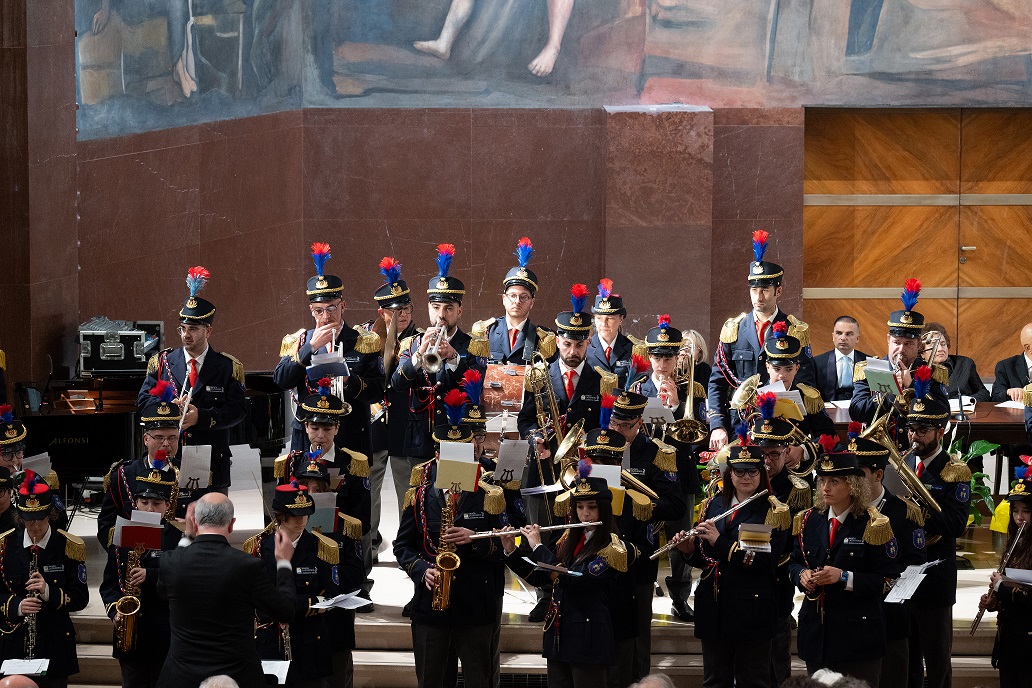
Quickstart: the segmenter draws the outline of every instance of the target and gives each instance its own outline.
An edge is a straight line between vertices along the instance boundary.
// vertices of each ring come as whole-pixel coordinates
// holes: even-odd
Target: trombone
[[[447,327],[442,317],[435,326],[437,328],[429,346],[422,356],[423,367],[427,372],[436,374],[443,368],[443,361],[439,353],[439,347],[444,338]]]
[[[860,437],[872,440],[885,447],[889,453],[889,462],[896,471],[902,484],[910,493],[911,498],[924,508],[929,509],[937,513],[942,513],[942,510],[925,485],[908,465],[898,449],[895,443],[889,435],[886,426],[891,414],[884,414],[875,421],[861,433]]]

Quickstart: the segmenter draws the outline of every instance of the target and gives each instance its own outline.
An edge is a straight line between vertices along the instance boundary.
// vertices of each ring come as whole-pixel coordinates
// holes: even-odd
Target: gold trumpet
[[[139,586],[129,583],[131,570],[139,567],[144,548],[142,545],[138,545],[129,552],[127,559],[124,590],[126,594],[115,603],[115,610],[120,616],[116,631],[116,642],[119,649],[124,652],[128,652],[136,648],[137,632],[137,622],[141,608],[140,591]]]
[[[885,447],[889,452],[889,461],[896,470],[903,485],[910,492],[910,496],[922,507],[942,514],[942,510],[925,485],[917,476],[909,466],[899,451],[895,443],[887,432],[886,427],[890,414],[886,414],[880,417],[861,433],[860,437],[872,440]]]

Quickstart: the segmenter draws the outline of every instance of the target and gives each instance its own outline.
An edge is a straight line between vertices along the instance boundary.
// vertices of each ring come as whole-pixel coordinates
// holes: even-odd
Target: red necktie
[[[918,460],[916,471],[916,475],[919,479],[921,477],[924,471],[925,466],[922,460]]]
[[[197,380],[198,376],[197,364],[196,359],[190,359],[190,367],[189,380],[190,388],[193,389],[196,385]]]
[[[515,328],[510,329],[510,349],[514,349],[519,334],[519,330]]]
[[[610,361],[611,351],[612,353],[612,348],[611,346],[607,346],[605,350],[605,356],[607,360],[607,362]]]
[[[764,344],[765,338],[765,332],[768,326],[768,322],[763,322],[758,329],[757,336],[759,345],[762,350]]]
[[[565,385],[567,397],[567,401],[572,401],[574,393],[574,386],[573,379],[576,371],[570,370],[565,373],[566,381]]]
[[[832,518],[830,522],[830,529],[829,548],[833,546],[838,528],[841,522],[836,518]]]

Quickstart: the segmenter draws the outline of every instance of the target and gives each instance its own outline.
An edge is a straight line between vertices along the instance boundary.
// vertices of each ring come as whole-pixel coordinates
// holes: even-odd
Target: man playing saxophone
[[[157,594],[158,569],[162,552],[175,549],[182,536],[182,529],[163,518],[162,549],[145,549],[141,551],[123,541],[123,546],[109,548],[100,594],[107,614],[114,624],[113,656],[119,661],[123,688],[151,688],[155,686],[170,645],[169,603]],[[137,510],[166,515],[175,485],[175,474],[157,462],[149,474],[134,476],[133,494]],[[130,612],[135,605],[136,611],[131,622],[123,616],[123,612]]]
[[[438,461],[436,456],[430,461],[416,466],[412,473],[412,487],[407,493],[394,551],[399,563],[416,585],[411,606],[412,638],[418,684],[422,688],[443,686],[456,654],[461,664],[465,685],[475,688],[492,687],[496,661],[492,643],[500,608],[494,603],[494,582],[504,566],[501,543],[497,538],[470,539],[474,532],[501,528],[505,512],[505,499],[500,488],[481,481],[475,491],[436,488]],[[436,443],[473,443],[473,428],[462,422],[466,395],[458,390],[450,390],[443,401],[448,421],[434,429],[433,438]]]

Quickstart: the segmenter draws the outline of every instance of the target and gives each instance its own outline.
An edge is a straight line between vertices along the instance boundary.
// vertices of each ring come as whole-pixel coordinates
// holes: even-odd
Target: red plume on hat
[[[838,439],[836,435],[825,434],[820,436],[818,441],[825,453],[832,453],[838,444]]]

